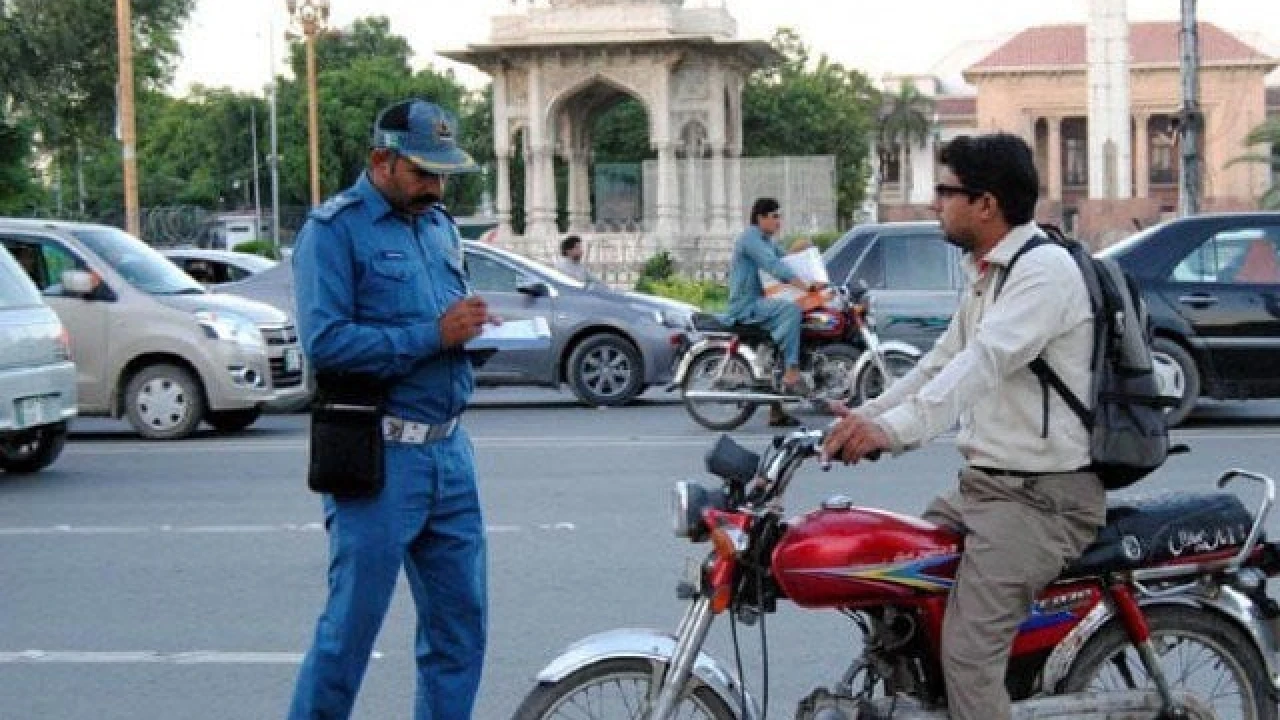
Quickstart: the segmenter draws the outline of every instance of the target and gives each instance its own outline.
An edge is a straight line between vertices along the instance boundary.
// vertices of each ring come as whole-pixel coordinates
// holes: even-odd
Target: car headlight
[[[196,320],[208,338],[225,340],[249,347],[261,347],[265,345],[261,332],[257,326],[247,319],[239,315],[232,313],[201,310],[194,313]]]

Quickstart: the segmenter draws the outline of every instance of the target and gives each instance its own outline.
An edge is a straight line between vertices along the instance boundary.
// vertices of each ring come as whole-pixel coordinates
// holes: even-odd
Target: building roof
[[[1087,61],[1086,26],[1082,24],[1034,26],[1022,31],[980,61],[966,69],[966,73],[982,73],[1045,68],[1084,68]],[[1130,60],[1133,65],[1177,66],[1179,62],[1179,47],[1180,23],[1173,22],[1130,23]],[[1276,60],[1211,23],[1202,22],[1198,24],[1200,45],[1200,61],[1202,65],[1228,65],[1251,64],[1275,66]]]
[[[938,96],[935,100],[935,110],[940,118],[969,117],[976,115],[976,96],[970,95],[953,95],[951,96]]]

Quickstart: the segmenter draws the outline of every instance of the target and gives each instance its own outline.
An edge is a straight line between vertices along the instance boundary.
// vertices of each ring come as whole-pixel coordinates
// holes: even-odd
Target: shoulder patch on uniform
[[[359,203],[361,199],[358,194],[344,192],[334,196],[321,205],[310,212],[310,216],[322,222],[329,222],[337,215],[346,209]]]

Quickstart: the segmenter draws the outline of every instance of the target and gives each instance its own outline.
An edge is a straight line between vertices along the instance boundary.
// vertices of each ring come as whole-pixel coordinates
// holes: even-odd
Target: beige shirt
[[[969,465],[1032,472],[1067,472],[1089,464],[1088,435],[1082,423],[1054,389],[1048,388],[1048,424],[1045,428],[1045,394],[1039,381],[1027,366],[1040,354],[1078,398],[1085,398],[1091,383],[1092,315],[1083,278],[1067,251],[1043,246],[1023,255],[995,298],[995,291],[1006,265],[1039,228],[1031,223],[1014,228],[990,251],[982,268],[966,255],[965,268],[971,281],[947,330],[913,370],[881,396],[859,409],[860,414],[877,419],[899,452],[916,447],[959,424],[957,447]]]

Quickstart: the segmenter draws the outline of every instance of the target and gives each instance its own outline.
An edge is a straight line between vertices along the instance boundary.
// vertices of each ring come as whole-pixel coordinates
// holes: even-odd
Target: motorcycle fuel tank
[[[843,337],[849,321],[843,313],[832,309],[821,308],[804,314],[802,324],[802,335],[807,338],[833,339]]]
[[[775,579],[788,598],[803,607],[850,607],[899,602],[926,595],[948,592],[951,586],[961,550],[961,537],[950,530],[916,518],[876,509],[854,507],[834,499],[824,503],[824,507],[788,522],[788,529],[774,550],[772,565]]]

